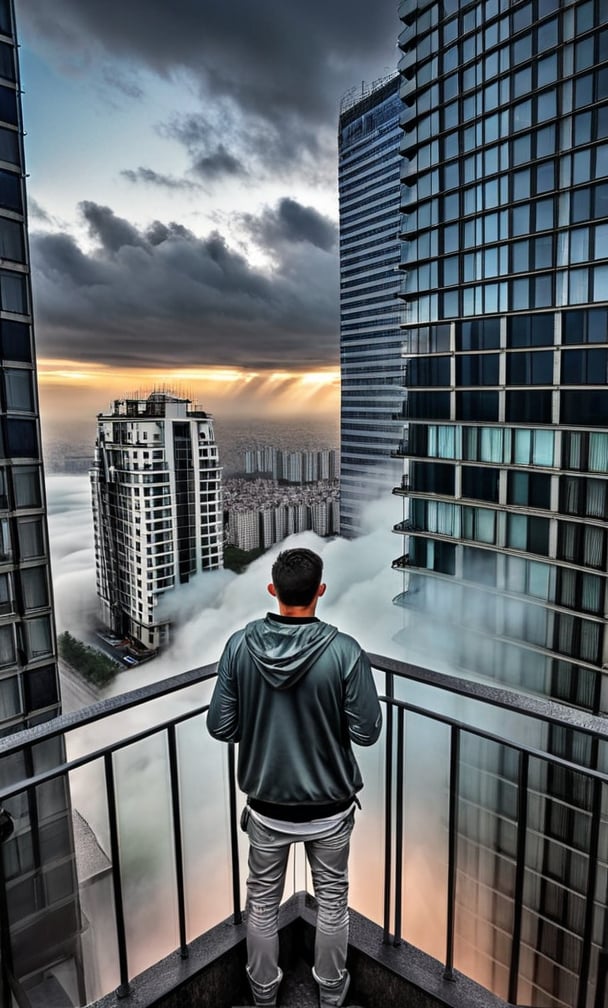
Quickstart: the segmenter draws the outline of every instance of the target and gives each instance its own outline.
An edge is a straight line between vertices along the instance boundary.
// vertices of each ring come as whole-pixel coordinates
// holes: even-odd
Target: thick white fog
[[[401,518],[399,502],[391,495],[368,506],[364,535],[354,541],[321,539],[311,532],[290,537],[254,562],[242,575],[221,571],[203,574],[164,598],[163,612],[177,621],[172,645],[158,659],[120,673],[109,693],[119,693],[217,660],[228,636],[241,625],[276,607],[266,590],[273,558],[282,547],[300,544],[315,549],[323,556],[327,591],[319,606],[318,615],[356,637],[365,649],[453,672],[454,630],[445,619],[445,631],[419,637],[415,613],[403,638],[404,612],[391,602],[402,589],[402,576],[391,569],[391,561],[402,552],[402,540],[390,530]],[[171,846],[166,746],[162,735],[128,748],[117,758],[122,874],[126,899],[130,972],[143,970],[177,945],[175,895]],[[445,932],[445,892],[448,731],[416,716],[407,717],[403,911],[405,937],[436,957],[442,957]],[[180,728],[180,769],[190,938],[230,914],[229,844],[224,746],[210,739],[199,716]],[[92,641],[97,624],[94,555],[89,483],[86,476],[51,476],[47,481],[50,539],[58,630]],[[366,780],[351,858],[351,904],[380,923],[382,915],[382,861],[369,853],[383,850],[384,744],[356,752]],[[470,717],[506,737],[506,716],[444,692],[400,682],[397,695],[462,718]],[[107,814],[100,766],[71,774],[72,803],[90,824],[103,849],[108,850]],[[143,728],[158,719],[147,705],[70,735],[68,749],[71,757]],[[107,926],[107,898],[99,898],[101,909],[90,926],[86,973],[95,977],[92,990],[96,997],[115,984],[114,966],[102,960],[108,941],[95,939]],[[205,703],[210,687],[200,687],[162,700],[162,720]],[[296,853],[289,884],[302,889],[304,865],[302,853]],[[513,733],[532,739],[529,725],[514,724]],[[150,914],[151,899],[167,908],[163,915]],[[241,845],[241,874],[244,887],[245,849]]]
[[[366,649],[383,654],[404,655],[393,639],[401,624],[401,616],[391,600],[401,590],[401,576],[391,569],[391,560],[401,552],[402,540],[390,530],[401,517],[396,499],[390,496],[369,505],[365,518],[366,534],[354,541],[321,539],[310,531],[289,537],[252,564],[242,575],[227,571],[207,572],[163,597],[159,612],[177,620],[173,641],[168,651],[150,663],[120,673],[113,691],[122,691],[217,660],[227,636],[248,621],[276,608],[276,603],[266,592],[272,561],[280,549],[302,544],[322,554],[327,592],[319,605],[318,616],[356,637]],[[58,632],[68,630],[77,637],[89,640],[97,624],[94,550],[89,482],[86,476],[54,475],[47,478],[50,545]]]

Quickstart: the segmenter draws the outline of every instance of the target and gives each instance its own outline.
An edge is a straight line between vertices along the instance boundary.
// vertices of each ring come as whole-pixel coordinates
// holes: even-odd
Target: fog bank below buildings
[[[176,622],[172,646],[154,661],[121,673],[110,691],[116,694],[218,659],[227,637],[242,625],[277,607],[266,591],[272,562],[281,549],[304,545],[322,554],[327,592],[319,606],[318,616],[357,637],[365,649],[397,656],[403,651],[392,641],[400,626],[400,613],[390,602],[399,588],[399,578],[390,567],[398,542],[390,530],[395,519],[395,501],[391,497],[368,506],[365,519],[366,533],[357,540],[321,539],[310,531],[288,537],[251,564],[242,575],[225,570],[203,573],[163,597],[158,610],[159,618],[172,617]],[[86,476],[48,476],[47,481],[49,531],[58,633],[68,629],[74,636],[90,639],[96,627],[95,565],[89,483]]]

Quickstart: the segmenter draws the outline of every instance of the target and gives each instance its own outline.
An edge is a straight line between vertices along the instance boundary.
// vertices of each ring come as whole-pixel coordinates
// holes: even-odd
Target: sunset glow
[[[38,374],[42,411],[49,416],[60,403],[63,417],[71,408],[81,416],[85,403],[91,419],[107,408],[111,400],[133,395],[144,396],[156,388],[164,388],[191,399],[202,408],[221,415],[228,411],[242,415],[304,414],[310,412],[333,413],[338,409],[340,381],[338,367],[312,371],[254,371],[232,367],[179,368],[161,372],[157,369],[118,369],[94,363],[83,366],[82,362],[41,357],[38,362]]]

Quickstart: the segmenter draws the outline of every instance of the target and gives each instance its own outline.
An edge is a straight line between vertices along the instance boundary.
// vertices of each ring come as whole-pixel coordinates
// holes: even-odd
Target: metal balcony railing
[[[407,456],[409,453],[409,443],[407,439],[401,439],[398,443],[395,449],[391,451],[391,457],[398,458]]]
[[[501,881],[493,878],[496,900],[504,903],[500,925],[509,953],[497,964],[506,970],[506,989],[495,991],[512,1004],[529,1003],[530,961],[542,952],[531,944],[530,914],[543,918],[544,906],[535,905],[527,881],[544,869],[535,862],[539,847],[552,841],[538,826],[539,801],[554,801],[584,816],[586,840],[570,838],[588,865],[583,887],[584,911],[576,938],[579,950],[571,986],[570,1008],[602,1008],[606,981],[606,956],[596,940],[605,930],[605,896],[600,887],[606,871],[600,855],[605,839],[608,774],[603,769],[608,731],[606,719],[547,700],[433,671],[372,654],[370,658],[379,684],[385,719],[380,757],[384,781],[370,805],[378,807],[374,826],[381,830],[384,864],[381,876],[385,961],[390,965],[390,948],[411,937],[407,923],[408,822],[417,822],[408,797],[428,768],[419,741],[429,740],[437,761],[436,790],[427,791],[422,781],[422,812],[440,825],[423,833],[427,845],[439,845],[446,884],[420,896],[426,904],[434,902],[442,920],[444,977],[456,980],[460,914],[472,870],[464,857],[469,843],[510,865],[508,892],[501,892]],[[241,885],[234,748],[228,745],[225,778],[215,780],[210,763],[189,765],[182,734],[209,709],[202,695],[212,684],[216,666],[210,665],[100,703],[0,740],[0,756],[30,769],[0,791],[0,803],[10,809],[24,802],[32,810],[54,781],[71,781],[83,768],[100,767],[100,788],[107,811],[107,835],[115,936],[117,993],[128,1000],[134,973],[131,942],[132,926],[127,926],[129,879],[128,856],[132,840],[120,795],[125,776],[121,755],[129,748],[141,764],[141,748],[151,740],[167,755],[167,823],[151,822],[150,829],[170,828],[172,873],[170,885],[177,909],[177,938],[182,957],[187,957],[193,924],[188,922],[189,881],[185,853],[187,847],[184,802],[186,772],[204,786],[214,785],[225,809],[229,858],[228,888],[233,922],[241,922]],[[0,879],[3,1003],[29,1008],[27,984],[13,971],[20,932],[8,930],[7,883]],[[489,813],[513,830],[513,849],[492,847],[487,835],[473,835],[469,811]],[[61,763],[39,758],[46,746],[60,738],[68,754]],[[158,889],[151,882],[145,922],[159,917]],[[590,745],[591,765],[582,765],[573,757],[582,740]],[[567,756],[551,750],[557,737],[574,740]],[[476,758],[477,746],[498,755],[485,769]],[[210,910],[213,924],[225,918],[220,906]],[[32,816],[33,848],[38,850],[37,817]],[[478,775],[482,783],[474,795],[470,784]],[[490,782],[495,781],[495,793],[485,802]],[[139,809],[133,810],[130,822],[138,822]],[[125,712],[138,723],[125,725]],[[565,865],[561,886],[569,886]],[[370,861],[365,857],[364,872],[369,877]],[[562,1003],[558,990],[553,992],[556,1004]],[[105,730],[113,737],[98,741]],[[155,776],[158,790],[164,776]],[[112,944],[104,932],[104,945]]]

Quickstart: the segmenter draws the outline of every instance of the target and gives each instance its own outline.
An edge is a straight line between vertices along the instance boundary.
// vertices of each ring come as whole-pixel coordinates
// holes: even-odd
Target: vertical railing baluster
[[[596,778],[593,783],[592,815],[588,859],[588,872],[584,927],[581,945],[581,962],[579,974],[576,1008],[585,1008],[587,1000],[587,993],[590,965],[590,960],[593,931],[595,898],[598,870],[599,839],[600,833],[602,798],[602,781]],[[593,762],[597,766],[597,751]]]
[[[176,724],[171,724],[167,730],[171,794],[173,836],[176,872],[176,881],[178,905],[178,913],[180,952],[182,958],[187,958],[189,954],[186,935],[186,922],[184,872],[180,793],[176,735]]]
[[[127,948],[122,889],[119,842],[116,803],[116,793],[112,752],[105,752],[104,761],[111,855],[116,930],[119,960],[120,984],[116,991],[117,997],[127,997],[130,993],[128,969]]]
[[[242,917],[240,887],[240,875],[238,841],[238,829],[236,809],[235,749],[234,744],[230,743],[228,747],[229,806],[230,831],[233,898],[233,924],[242,924]]]
[[[0,1004],[7,1006],[11,1005],[11,993],[10,976],[13,972],[12,945],[10,935],[10,926],[7,903],[6,880],[4,868],[4,857],[2,847],[0,845],[0,948],[1,970],[2,977],[0,993],[2,998]]]
[[[606,988],[606,982],[608,974],[608,950],[602,948],[598,955],[598,965],[595,997],[594,1004],[595,1008],[605,1008]]]
[[[514,892],[514,903],[508,997],[510,1003],[516,1004],[518,986],[521,940],[523,900],[525,873],[525,861],[527,826],[528,798],[529,754],[520,750],[519,755],[518,778],[517,850],[516,855],[516,868]]]
[[[395,926],[393,944],[397,946],[401,943],[403,887],[403,834],[404,772],[404,731],[405,713],[401,706],[398,710],[397,739],[397,752],[396,757],[397,763],[396,786],[396,811],[395,815],[396,825],[395,848]]]
[[[391,856],[392,846],[392,821],[393,741],[393,707],[390,700],[394,697],[394,678],[392,673],[386,673],[386,679],[385,690],[387,699],[385,738],[385,842],[384,865],[384,930],[383,941],[387,944],[391,941],[390,930],[390,913],[392,862]]]
[[[444,979],[451,981],[455,980],[453,964],[454,956],[455,917],[457,863],[458,825],[460,762],[460,729],[453,724],[450,729],[450,772],[449,797],[448,852],[447,910],[446,947],[446,958],[444,974]]]

